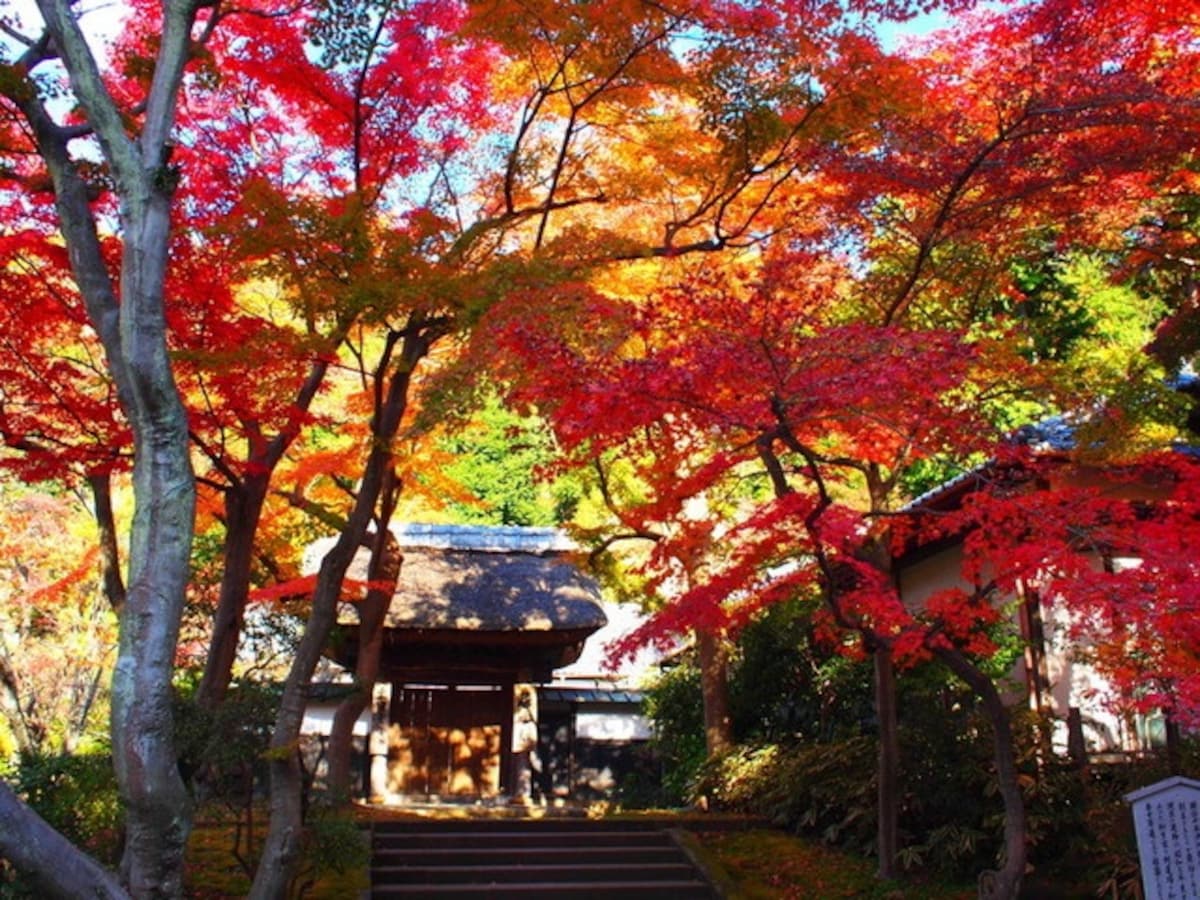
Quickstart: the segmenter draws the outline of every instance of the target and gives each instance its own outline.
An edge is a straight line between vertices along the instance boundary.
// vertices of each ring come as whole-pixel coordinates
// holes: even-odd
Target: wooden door
[[[390,716],[389,790],[402,795],[420,797],[488,797],[500,793],[503,758],[502,738],[507,721],[512,717],[511,692],[495,685],[402,684],[393,689]]]

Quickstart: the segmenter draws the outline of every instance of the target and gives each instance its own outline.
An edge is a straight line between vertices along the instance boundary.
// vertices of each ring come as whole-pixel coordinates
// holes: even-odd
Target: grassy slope
[[[702,849],[728,877],[733,895],[744,900],[823,900],[840,897],[873,898],[880,900],[966,900],[977,895],[973,886],[945,885],[928,882],[880,882],[875,879],[873,861],[841,852],[818,843],[775,831],[753,830],[749,831],[696,834]]]

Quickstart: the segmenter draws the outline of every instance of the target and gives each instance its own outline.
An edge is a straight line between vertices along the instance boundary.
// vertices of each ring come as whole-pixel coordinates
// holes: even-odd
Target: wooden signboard
[[[1200,896],[1200,781],[1182,777],[1173,777],[1125,795],[1125,800],[1132,805],[1145,900],[1197,900]]]

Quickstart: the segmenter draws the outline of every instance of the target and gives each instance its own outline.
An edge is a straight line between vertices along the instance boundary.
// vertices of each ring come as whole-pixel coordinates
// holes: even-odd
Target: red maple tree
[[[906,607],[894,586],[891,524],[906,500],[902,478],[921,459],[949,459],[964,464],[1001,453],[1000,432],[987,416],[999,392],[1041,392],[1048,406],[1079,395],[1021,359],[1020,323],[989,320],[991,298],[1013,291],[1014,262],[1043,255],[1048,245],[1116,243],[1181,166],[1196,123],[1180,92],[1192,50],[1180,22],[1112,3],[1093,21],[1074,5],[1052,3],[981,16],[925,55],[889,68],[892,106],[880,103],[849,140],[814,141],[808,176],[776,198],[789,213],[749,275],[688,271],[675,287],[617,300],[602,282],[558,293],[548,321],[500,323],[509,353],[535,372],[506,367],[516,401],[533,404],[551,418],[566,452],[587,463],[614,455],[633,468],[646,499],[621,508],[621,527],[659,537],[652,566],[661,585],[677,577],[677,561],[705,555],[700,578],[656,615],[639,640],[693,628],[731,628],[760,606],[812,589],[824,594],[829,622],[866,640],[882,679],[891,665],[881,657],[935,654],[981,694],[993,720],[1008,823],[1000,895],[1016,895],[1024,867],[1023,815],[1003,703],[972,658],[989,650],[985,628],[997,615],[984,596],[967,591],[941,594],[920,615]],[[1094,24],[1132,16],[1115,46],[1090,40]],[[702,497],[708,510],[698,522],[687,500]],[[889,843],[881,829],[881,870],[889,872]]]

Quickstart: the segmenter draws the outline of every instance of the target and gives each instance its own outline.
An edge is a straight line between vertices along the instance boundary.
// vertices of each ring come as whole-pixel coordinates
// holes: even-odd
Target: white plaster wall
[[[933,554],[899,570],[897,579],[901,596],[908,609],[919,609],[929,596],[939,591],[956,587],[969,588],[961,576],[963,556],[961,545],[955,544],[940,552]]]
[[[582,709],[576,713],[576,738],[605,742],[618,742],[648,740],[652,735],[651,723],[642,715],[632,712],[602,711],[589,711]]]
[[[324,704],[316,702],[310,702],[306,708],[301,727],[301,734],[327,736],[331,733],[332,725],[336,709],[336,704]],[[370,730],[370,713],[367,709],[356,721],[353,731],[354,736],[366,737]]]
[[[643,646],[630,658],[623,658],[615,668],[609,665],[608,655],[611,645],[630,634],[646,621],[647,616],[637,604],[603,601],[602,607],[607,620],[606,624],[586,639],[583,650],[576,661],[554,672],[554,682],[588,684],[592,686],[636,689],[656,672],[665,654],[655,646]]]
[[[1053,738],[1056,748],[1065,751],[1067,739],[1065,720],[1069,707],[1077,707],[1081,713],[1086,744],[1090,752],[1106,752],[1139,749],[1137,735],[1119,711],[1119,698],[1110,681],[1085,660],[1090,644],[1087,638],[1087,623],[1060,598],[1051,598],[1051,602],[1043,602],[1042,609],[1047,651],[1047,671],[1050,688],[1051,713],[1063,721],[1056,722]],[[1099,568],[1104,564],[1098,556],[1090,554],[1093,567]]]
[[[1066,716],[1070,707],[1080,708],[1088,752],[1103,752],[1136,748],[1136,739],[1121,715],[1115,712],[1114,696],[1110,683],[1080,657],[1087,646],[1073,641],[1069,635],[1074,615],[1060,602],[1048,602],[1043,598],[1042,606],[1050,712],[1055,717],[1054,744],[1060,752],[1066,752],[1067,740]],[[963,556],[961,545],[956,544],[898,570],[897,579],[902,599],[908,609],[917,609],[935,592],[955,587],[970,588],[961,575]],[[1008,685],[1000,685],[1005,702],[1013,706],[1026,698],[1026,661],[1019,658],[1011,671]],[[1016,602],[1009,598],[1013,611],[1013,628],[1020,627]]]

